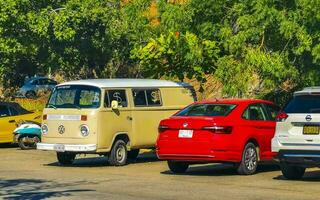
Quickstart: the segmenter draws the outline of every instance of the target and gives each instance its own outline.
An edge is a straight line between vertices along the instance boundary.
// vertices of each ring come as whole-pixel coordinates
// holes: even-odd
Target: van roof
[[[320,87],[318,86],[314,86],[316,87],[307,87],[300,91],[298,91],[294,92],[294,96],[302,95],[306,95],[311,94],[309,95],[314,94],[320,94]]]
[[[181,82],[176,82],[164,80],[148,79],[87,79],[85,80],[79,80],[67,82],[58,85],[58,86],[69,85],[86,85],[95,86],[101,88],[123,88],[134,87],[132,88],[141,87],[145,88],[150,87],[191,87],[189,84]]]

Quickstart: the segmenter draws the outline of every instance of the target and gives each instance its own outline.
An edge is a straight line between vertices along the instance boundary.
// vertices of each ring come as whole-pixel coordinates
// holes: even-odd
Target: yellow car
[[[32,121],[36,122],[41,123],[41,118],[42,112],[32,112],[28,111],[21,107],[18,103],[0,102],[0,143],[13,143],[14,139],[14,137],[13,132],[19,122],[24,121]]]

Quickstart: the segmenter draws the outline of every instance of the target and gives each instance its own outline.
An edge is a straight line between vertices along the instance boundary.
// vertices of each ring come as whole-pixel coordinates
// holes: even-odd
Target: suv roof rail
[[[311,94],[315,94],[319,95],[320,93],[320,86],[316,86],[312,87],[307,87],[302,89],[302,90],[294,92],[294,96],[299,95]]]
[[[320,89],[320,86],[313,86],[311,87],[306,87],[302,89],[304,90],[316,89]]]

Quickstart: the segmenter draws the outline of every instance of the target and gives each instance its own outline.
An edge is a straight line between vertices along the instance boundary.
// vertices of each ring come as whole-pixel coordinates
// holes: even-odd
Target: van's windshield
[[[84,108],[98,108],[100,105],[101,94],[101,90],[99,88],[91,86],[73,85],[66,85],[64,86],[59,86],[54,89],[46,106],[48,108],[75,108],[79,109]]]

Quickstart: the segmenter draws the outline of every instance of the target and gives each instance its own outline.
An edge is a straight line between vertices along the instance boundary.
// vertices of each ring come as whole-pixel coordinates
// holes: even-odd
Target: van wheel
[[[285,163],[281,163],[280,165],[283,176],[287,179],[292,180],[298,180],[302,178],[305,172],[305,168],[304,167],[296,166],[291,166]]]
[[[247,143],[244,149],[241,162],[239,164],[237,170],[238,173],[242,175],[251,175],[255,173],[257,168],[258,162],[258,155],[256,147],[253,143],[249,142],[250,143]]]
[[[33,137],[34,143],[30,144],[29,143],[25,143],[25,139],[23,139],[27,137],[26,135],[25,137],[21,137],[18,139],[18,143],[19,147],[23,150],[35,149],[36,148],[36,144],[40,141],[40,138],[37,136],[35,136]]]
[[[189,164],[185,162],[169,161],[167,161],[168,166],[170,170],[174,173],[178,173],[177,174],[186,172],[187,168],[188,170]]]
[[[120,139],[115,142],[110,153],[109,158],[108,160],[110,165],[117,166],[121,166],[125,165],[127,160],[128,154],[126,144],[123,140]]]
[[[127,157],[128,155],[128,159],[134,160],[138,157],[140,149],[134,149],[130,151],[129,150]]]
[[[76,155],[77,154],[71,153],[61,152],[57,152],[57,158],[60,164],[63,165],[72,165],[75,159]]]

